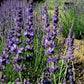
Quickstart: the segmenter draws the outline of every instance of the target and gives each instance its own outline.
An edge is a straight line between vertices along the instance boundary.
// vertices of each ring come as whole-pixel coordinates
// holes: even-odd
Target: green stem
[[[56,79],[55,74],[53,75],[54,79],[54,84],[56,84]]]
[[[72,60],[72,66],[74,70],[74,62]],[[73,77],[75,81],[75,72],[73,72]]]
[[[65,79],[68,67],[68,66],[67,64],[64,74],[64,79]],[[68,61],[69,63],[69,58]]]
[[[61,81],[61,77],[63,65],[64,63],[62,59],[62,62],[59,75],[59,84]]]
[[[62,60],[62,62],[59,75],[59,84],[61,82],[61,78],[62,70],[64,64],[64,60]],[[67,46],[63,55],[64,57],[66,53],[68,47]],[[66,61],[65,60],[65,62],[66,62]]]
[[[19,75],[21,83],[22,83],[21,72],[19,70]]]

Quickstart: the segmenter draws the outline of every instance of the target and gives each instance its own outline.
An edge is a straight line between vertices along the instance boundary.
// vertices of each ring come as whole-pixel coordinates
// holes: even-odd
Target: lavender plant
[[[1,83],[5,83],[26,84],[57,84],[61,83],[66,84],[75,84],[75,76],[74,57],[74,52],[75,46],[74,42],[75,36],[74,32],[72,37],[71,35],[72,29],[74,24],[72,24],[71,28],[70,28],[68,37],[66,40],[65,44],[62,43],[60,39],[61,35],[61,33],[63,30],[63,25],[58,31],[59,12],[59,6],[56,6],[55,9],[54,15],[52,21],[52,27],[50,24],[51,17],[49,18],[47,7],[47,5],[48,4],[44,3],[43,8],[38,8],[40,6],[38,5],[35,9],[33,6],[33,1],[31,0],[27,3],[27,1],[26,0],[22,1],[18,1],[14,0],[15,1],[7,0],[9,1],[4,1],[4,5],[3,3],[0,8],[2,12],[2,14],[0,14],[0,33],[1,43],[0,50],[1,48],[0,55],[0,81]],[[11,2],[11,6],[9,8],[8,6]],[[39,9],[40,9],[41,12],[39,16]],[[7,33],[6,35],[4,34]],[[2,46],[5,45],[4,47]],[[5,8],[6,6],[6,10]],[[40,16],[40,20],[39,18]]]

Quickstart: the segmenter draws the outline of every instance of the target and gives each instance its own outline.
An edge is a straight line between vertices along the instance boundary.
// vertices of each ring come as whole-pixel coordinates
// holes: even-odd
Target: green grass
[[[63,37],[67,37],[68,36],[69,28],[70,28],[72,23],[74,22],[73,31],[75,34],[75,38],[80,39],[84,39],[84,31],[83,26],[84,28],[84,22],[83,17],[84,19],[84,15],[81,9],[81,12],[80,10],[80,6],[83,5],[84,5],[84,3],[83,3],[78,0],[77,0],[77,4],[76,2],[75,6],[71,6],[69,10],[68,9],[63,11],[64,2],[68,2],[72,0],[62,0],[64,1],[60,0],[58,1],[59,11],[59,24],[57,25],[63,25],[61,24],[65,23],[63,33]],[[54,10],[55,6],[57,6],[56,0],[51,0],[53,1],[47,0],[46,0],[48,7],[48,12],[50,13],[51,11],[51,16],[53,19]],[[76,13],[73,13],[73,9],[74,7],[76,11],[74,12]],[[80,12],[77,12],[78,8]],[[65,12],[65,16],[64,14]],[[84,7],[83,8],[84,10]]]

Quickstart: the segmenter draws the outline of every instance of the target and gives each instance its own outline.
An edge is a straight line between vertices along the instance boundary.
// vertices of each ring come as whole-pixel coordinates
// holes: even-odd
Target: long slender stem
[[[59,84],[61,82],[61,78],[62,70],[64,63],[63,59],[62,62],[59,75]],[[66,53],[68,47],[67,46],[63,55],[64,57]],[[65,62],[66,62],[66,61],[65,60]]]
[[[53,75],[54,79],[54,84],[56,84],[56,79],[55,74]]]
[[[63,65],[64,63],[62,59],[62,62],[59,75],[59,84],[61,81],[61,77]]]
[[[64,74],[64,79],[66,77],[67,69],[68,69],[68,65],[67,64]],[[69,60],[68,58],[68,62],[69,64]]]
[[[74,62],[72,60],[72,66],[74,70]],[[73,77],[75,81],[75,72],[73,72]]]
[[[21,83],[22,83],[22,81],[21,72],[19,70],[19,75]]]

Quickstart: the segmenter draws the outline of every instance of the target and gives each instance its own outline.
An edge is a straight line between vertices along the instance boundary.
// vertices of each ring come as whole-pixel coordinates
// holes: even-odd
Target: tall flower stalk
[[[33,56],[32,55],[33,50],[34,52],[33,43],[34,34],[33,25],[33,2],[34,1],[30,0],[28,6],[27,10],[26,8],[27,17],[27,21],[26,21],[24,34],[26,38],[26,45],[25,50],[29,52],[26,57],[26,59],[28,59],[31,60]],[[30,58],[31,59],[29,59],[29,58]]]
[[[54,67],[55,61],[56,61],[58,60],[53,60],[52,55],[54,52],[54,51],[56,44],[54,43],[55,37],[56,39],[57,31],[56,33],[57,29],[58,15],[58,5],[55,9],[55,11],[54,16],[52,22],[53,25],[51,29],[49,26],[48,17],[47,6],[45,2],[43,9],[41,10],[43,10],[42,13],[43,13],[42,18],[44,22],[44,27],[43,32],[45,33],[44,38],[43,45],[44,45],[46,49],[45,48],[45,53],[48,57],[47,66],[47,71],[46,76],[47,74],[47,79],[49,80],[52,78],[48,76],[48,74],[55,73],[57,71],[58,67],[58,66],[55,65]],[[54,83],[55,83],[55,82],[54,81]]]

